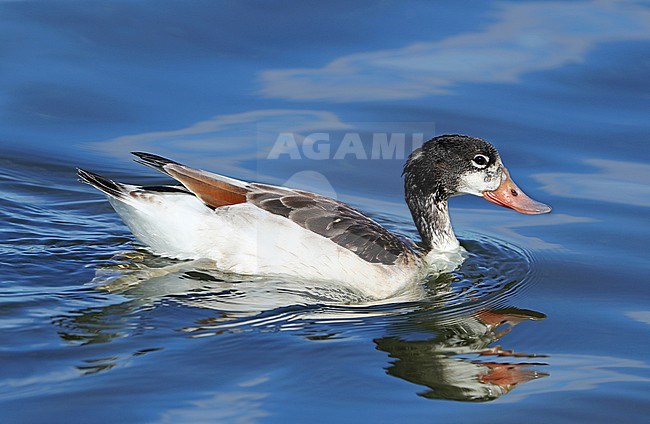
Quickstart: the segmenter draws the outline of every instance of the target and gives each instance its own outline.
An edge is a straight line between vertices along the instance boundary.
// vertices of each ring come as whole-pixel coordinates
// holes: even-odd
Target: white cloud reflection
[[[192,422],[201,423],[227,422],[234,423],[255,423],[271,415],[263,408],[270,394],[262,392],[249,392],[241,390],[220,393],[201,399],[187,401],[188,406],[169,409],[162,412],[159,422],[164,423]]]
[[[634,162],[598,159],[588,159],[583,162],[598,168],[598,172],[590,173],[548,173],[538,174],[533,177],[543,184],[543,190],[557,196],[581,199],[590,199],[607,202],[646,207],[650,206],[650,187],[648,183],[650,179],[650,165]]]
[[[395,50],[382,50],[342,56],[321,68],[301,68],[268,70],[260,73],[261,93],[268,97],[298,100],[362,101],[407,99],[447,93],[456,85],[462,83],[514,83],[525,73],[553,69],[569,64],[583,61],[588,52],[600,43],[636,40],[650,40],[650,9],[642,5],[623,1],[594,0],[583,2],[558,2],[504,3],[496,13],[494,22],[487,27],[433,42],[419,42]]]
[[[128,157],[130,151],[147,151],[181,160],[189,158],[195,166],[214,166],[215,161],[219,163],[219,172],[226,174],[230,173],[242,177],[252,177],[251,170],[239,166],[241,161],[260,159],[266,157],[269,149],[279,134],[285,132],[299,134],[307,134],[317,130],[328,131],[351,129],[352,126],[340,120],[336,114],[321,110],[265,109],[232,114],[218,115],[176,130],[158,131],[122,136],[104,141],[88,143],[92,148],[121,159]]]
[[[644,323],[650,325],[650,310],[642,310],[638,311],[631,311],[626,313],[627,316],[639,322]]]

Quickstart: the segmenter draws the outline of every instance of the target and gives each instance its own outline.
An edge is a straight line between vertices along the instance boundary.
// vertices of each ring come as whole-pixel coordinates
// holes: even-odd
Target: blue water
[[[648,257],[650,93],[650,8],[645,2],[480,2],[469,6],[456,2],[288,2],[56,1],[0,1],[0,422],[418,422],[643,422],[648,419],[650,294]],[[555,207],[549,216],[523,216],[469,196],[451,199],[451,219],[469,256],[459,269],[424,282],[422,298],[409,301],[397,299],[380,304],[254,278],[234,278],[212,269],[153,256],[135,240],[99,192],[76,181],[77,165],[124,182],[166,184],[166,177],[130,161],[130,150],[148,151],[230,176],[309,189],[349,202],[395,232],[417,237],[403,198],[400,174],[405,155],[420,141],[443,133],[464,133],[486,138],[496,145],[513,178],[530,196]],[[395,151],[373,151],[375,137],[395,137]],[[303,138],[318,139],[310,151]]]

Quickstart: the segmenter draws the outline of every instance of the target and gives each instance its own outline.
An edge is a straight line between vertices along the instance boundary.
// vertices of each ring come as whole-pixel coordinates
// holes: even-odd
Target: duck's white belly
[[[166,194],[157,196],[154,202],[131,202],[127,204],[111,199],[113,206],[136,237],[158,254],[179,259],[209,258],[215,261],[221,270],[240,274],[253,275],[285,276],[302,280],[341,286],[372,298],[386,298],[415,285],[428,271],[422,264],[407,266],[370,263],[328,239],[310,231],[281,216],[275,215],[250,204],[244,203],[210,210],[196,197],[182,194]]]

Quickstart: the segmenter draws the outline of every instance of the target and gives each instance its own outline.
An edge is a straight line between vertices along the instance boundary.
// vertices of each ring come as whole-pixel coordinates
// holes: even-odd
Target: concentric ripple
[[[482,236],[476,236],[460,242],[467,252],[465,261],[455,271],[444,273],[429,280],[426,285],[429,293],[428,301],[447,314],[461,313],[479,307],[494,307],[508,304],[510,297],[535,281],[534,259],[528,252],[518,247],[493,238],[489,239]]]

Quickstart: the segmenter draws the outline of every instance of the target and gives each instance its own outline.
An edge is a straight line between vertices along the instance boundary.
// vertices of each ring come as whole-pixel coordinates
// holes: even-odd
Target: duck
[[[428,275],[457,267],[462,261],[462,248],[453,230],[447,203],[454,196],[466,194],[482,197],[488,201],[524,214],[543,214],[551,211],[551,207],[528,197],[512,180],[495,147],[484,139],[460,134],[448,134],[432,138],[410,154],[403,168],[405,200],[421,239],[416,242],[391,232],[380,224],[346,203],[308,191],[256,182],[245,181],[191,167],[157,155],[143,152],[132,152],[137,162],[162,172],[177,181],[175,185],[142,186],[117,182],[87,170],[77,169],[79,180],[103,192],[114,209],[136,238],[157,255],[182,260],[209,259],[219,271],[243,275],[298,279],[308,285],[317,283],[350,290],[370,299],[386,299],[422,282]]]

